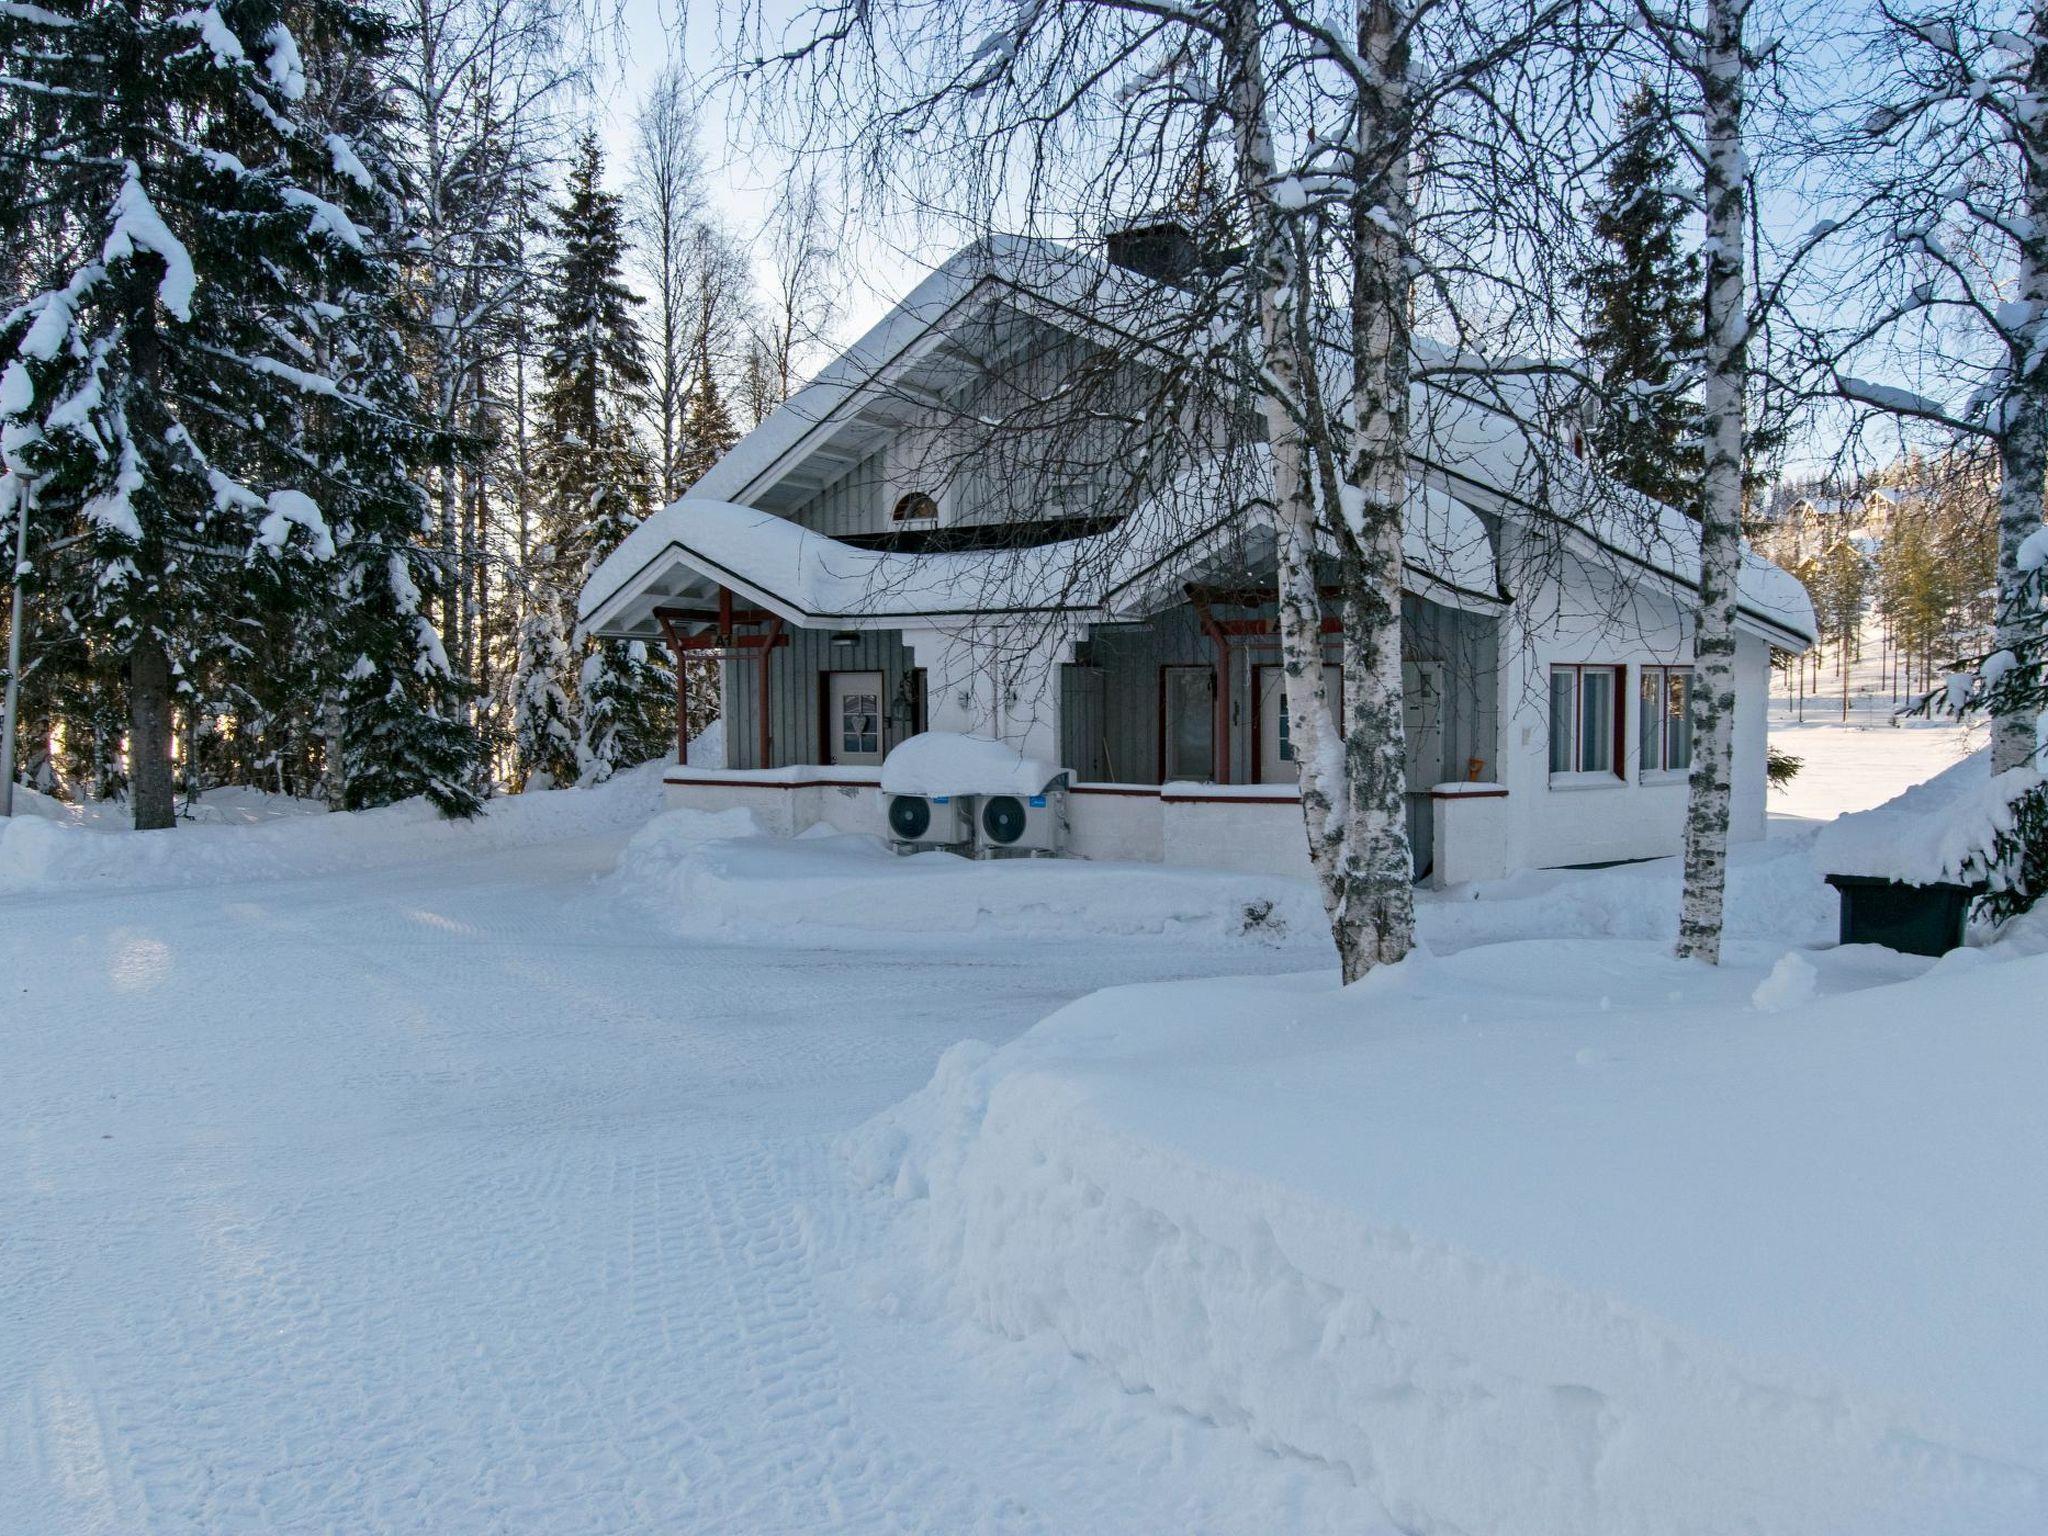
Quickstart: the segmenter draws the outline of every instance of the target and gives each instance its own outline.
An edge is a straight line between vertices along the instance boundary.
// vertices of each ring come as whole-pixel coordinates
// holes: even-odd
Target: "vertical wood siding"
[[[722,707],[726,723],[727,767],[751,768],[823,763],[826,759],[820,733],[825,673],[846,671],[881,671],[887,720],[885,751],[909,734],[909,722],[897,718],[899,691],[916,663],[897,631],[857,631],[852,646],[833,646],[831,631],[785,628],[791,643],[774,651],[770,701],[770,762],[758,761],[758,662],[752,658],[721,662]]]
[[[1086,777],[1112,782],[1151,784],[1159,782],[1162,666],[1213,665],[1214,650],[1191,606],[1181,604],[1143,625],[1100,625],[1077,652],[1077,667],[1062,670],[1061,736],[1064,761]],[[1497,621],[1407,595],[1403,599],[1403,659],[1441,662],[1444,676],[1443,762],[1430,773],[1433,780],[1464,779],[1469,759],[1482,759],[1481,778],[1498,774]],[[1255,770],[1253,752],[1254,668],[1280,662],[1277,637],[1238,639],[1231,649],[1231,773],[1234,783],[1250,782]],[[1325,654],[1332,664],[1341,658],[1334,644]],[[1100,704],[1085,695],[1099,690]]]

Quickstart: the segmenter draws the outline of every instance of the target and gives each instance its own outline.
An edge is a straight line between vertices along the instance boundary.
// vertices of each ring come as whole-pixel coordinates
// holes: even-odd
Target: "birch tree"
[[[1412,856],[1407,837],[1400,630],[1404,529],[1411,524],[1411,388],[1433,373],[1481,388],[1504,337],[1532,343],[1558,312],[1540,231],[1559,227],[1539,206],[1568,147],[1573,65],[1564,4],[1294,4],[1257,0],[1052,0],[1024,6],[895,2],[824,7],[771,66],[798,85],[803,119],[841,127],[854,103],[859,171],[898,188],[907,165],[920,204],[957,229],[1040,228],[1064,237],[1154,213],[1193,183],[1205,187],[1194,256],[1159,289],[1129,299],[1111,318],[1152,383],[1150,397],[1081,410],[1078,384],[1043,402],[1127,443],[1099,505],[1127,506],[1132,476],[1171,486],[1177,461],[1217,453],[1253,401],[1265,476],[1245,515],[1273,534],[1290,731],[1301,773],[1304,833],[1346,979],[1399,959],[1413,946]],[[1342,720],[1322,687],[1327,590],[1334,587],[1346,686]],[[1422,366],[1411,328],[1425,314],[1440,336]]]
[[[1683,876],[1677,949],[1679,956],[1718,964],[1725,901],[1734,753],[1736,629],[1744,499],[1750,464],[1748,424],[1752,306],[1748,260],[1751,239],[1750,168],[1746,142],[1749,80],[1757,58],[1745,40],[1752,0],[1701,0],[1696,10],[1664,10],[1637,0],[1639,27],[1683,85],[1673,121],[1697,175],[1704,225],[1699,404],[1702,478],[1698,502],[1700,579],[1694,626],[1694,665],[1691,697],[1693,750],[1683,848]]]
[[[1997,457],[1996,621],[1988,651],[1964,660],[1970,694],[1990,714],[1993,767],[2000,772],[2029,764],[2039,752],[2040,689],[2020,687],[2024,662],[2039,667],[2038,575],[2048,450],[2048,5],[1998,0],[1950,0],[1926,6],[1880,4],[1853,77],[1864,84],[1838,111],[1828,163],[1854,190],[1853,200],[1824,226],[1832,280],[1815,310],[1847,317],[1813,336],[1820,367],[1837,396],[1953,441],[1981,444]]]

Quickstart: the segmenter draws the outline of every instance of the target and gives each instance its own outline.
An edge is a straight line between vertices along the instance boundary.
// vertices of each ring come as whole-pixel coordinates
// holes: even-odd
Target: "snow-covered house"
[[[667,774],[671,801],[712,810],[742,804],[791,833],[816,822],[880,833],[879,768],[891,747],[928,728],[992,735],[1071,770],[1069,849],[1078,855],[1306,872],[1274,624],[1272,543],[1245,491],[1181,474],[1171,517],[1144,499],[1104,512],[1104,496],[1019,459],[1031,437],[1000,438],[994,395],[1045,400],[1099,341],[1099,296],[1126,304],[1149,280],[1039,242],[983,242],[953,258],[733,449],[683,499],[649,517],[593,574],[580,598],[581,631],[669,644],[720,666],[726,756],[717,766],[679,761]],[[1658,856],[1678,848],[1691,751],[1686,703],[1697,536],[1683,518],[1590,474],[1501,410],[1437,388],[1418,389],[1403,604],[1411,828],[1419,872],[1440,884],[1547,866]],[[1813,640],[1812,610],[1799,583],[1758,557],[1744,557],[1733,835],[1759,838],[1765,825],[1765,714],[1771,648],[1802,652]]]

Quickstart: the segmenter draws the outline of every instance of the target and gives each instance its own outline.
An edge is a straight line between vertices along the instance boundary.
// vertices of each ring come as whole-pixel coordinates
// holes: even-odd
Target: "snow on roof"
[[[882,766],[880,788],[885,795],[1002,795],[1033,796],[1041,793],[1064,771],[1042,761],[1025,757],[1017,748],[991,738],[930,730],[907,739],[891,750]]]
[[[1156,594],[1171,586],[1192,551],[1236,532],[1236,520],[1136,534],[1142,518],[1128,519],[1121,532],[1029,551],[913,555],[860,550],[735,503],[758,498],[811,450],[807,441],[900,371],[955,311],[990,281],[1086,310],[1088,296],[1138,282],[1075,250],[1042,240],[1003,236],[975,242],[928,275],[900,304],[736,445],[678,502],[649,518],[592,574],[579,607],[581,630],[598,633],[620,623],[633,587],[681,565],[749,593],[793,622],[879,620],[1107,606],[1127,614],[1141,589]],[[1688,588],[1699,580],[1698,526],[1681,514],[1589,470],[1513,417],[1501,403],[1485,404],[1437,384],[1415,386],[1413,451],[1419,463],[1514,504],[1527,515],[1552,519],[1572,537]],[[1500,592],[1493,545],[1478,517],[1456,497],[1411,478],[1411,515],[1403,552],[1423,594],[1455,601],[1494,600]],[[1742,617],[1780,646],[1803,650],[1817,635],[1810,600],[1795,577],[1744,548],[1738,593]],[[1080,590],[1082,566],[1100,572],[1094,596]]]
[[[1990,773],[1990,750],[1985,747],[1939,774],[1872,809],[1842,816],[1820,829],[1810,854],[1819,873],[1892,880],[1910,884],[1971,884],[1986,878],[1988,858],[1996,837],[2014,826],[2014,802],[2044,782],[2041,771],[2028,765],[1995,776]]]
[[[1568,535],[1690,588],[1697,588],[1700,572],[1699,525],[1681,512],[1593,471],[1563,451],[1547,452],[1535,432],[1496,408],[1440,386],[1418,386],[1415,408],[1414,454],[1425,463],[1521,503],[1528,513],[1544,516]],[[1818,636],[1810,598],[1798,579],[1745,546],[1738,581],[1738,602],[1746,617],[1767,627],[1774,642],[1801,650]],[[1550,508],[1538,507],[1530,498],[1541,488]],[[1562,502],[1570,512],[1554,510]]]
[[[1174,519],[1139,516],[1105,533],[1033,547],[918,554],[871,550],[841,542],[770,512],[692,495],[654,513],[603,561],[583,588],[578,631],[603,634],[620,630],[661,600],[652,594],[698,581],[723,586],[801,626],[881,627],[916,619],[967,619],[984,615],[1069,612],[1099,619],[1136,618],[1178,599],[1189,571],[1242,536],[1247,520],[1223,515],[1190,538]],[[1416,484],[1403,546],[1413,589],[1465,604],[1493,600],[1498,592],[1491,541],[1475,512],[1441,491]]]
[[[583,591],[580,629],[600,633],[614,616],[606,610],[643,592],[650,574],[677,567],[728,587],[805,628],[829,622],[860,628],[885,620],[1001,612],[1043,612],[1090,605],[1064,591],[1080,562],[1070,545],[1054,544],[1035,549],[919,554],[868,550],[834,540],[777,515],[731,503],[688,496],[652,514],[593,573]]]

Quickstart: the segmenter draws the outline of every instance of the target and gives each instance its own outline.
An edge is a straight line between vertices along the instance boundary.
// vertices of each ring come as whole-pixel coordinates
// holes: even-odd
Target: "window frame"
[[[1627,735],[1628,665],[1603,662],[1552,662],[1546,670],[1546,707],[1550,712],[1546,742],[1546,767],[1551,788],[1587,788],[1608,787],[1627,783]],[[1585,676],[1590,672],[1607,676],[1612,695],[1608,765],[1588,769],[1583,766]],[[1560,673],[1572,673],[1571,766],[1563,770],[1552,766],[1556,732],[1556,681]]]
[[[1678,782],[1689,778],[1695,745],[1688,734],[1686,762],[1680,767],[1669,764],[1670,728],[1673,717],[1668,711],[1668,689],[1671,677],[1682,676],[1686,679],[1686,710],[1689,719],[1695,670],[1692,663],[1672,664],[1646,663],[1639,666],[1637,736],[1640,780],[1647,782]],[[1656,736],[1657,755],[1654,763],[1643,756],[1644,734],[1648,721],[1646,703],[1650,680],[1657,679],[1658,725]]]
[[[900,495],[892,507],[890,519],[891,524],[935,522],[940,518],[937,498],[923,490],[909,490]]]

